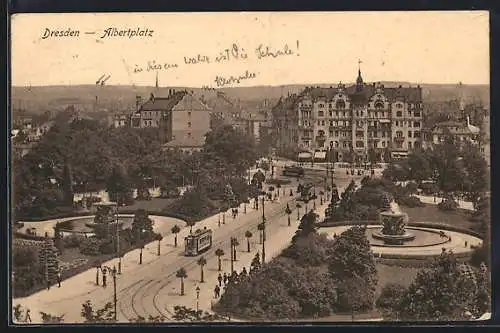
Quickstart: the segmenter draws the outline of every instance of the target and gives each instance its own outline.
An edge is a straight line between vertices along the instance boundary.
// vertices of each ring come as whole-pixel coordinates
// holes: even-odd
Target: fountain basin
[[[412,233],[409,232],[405,230],[406,231],[402,234],[397,234],[393,235],[389,234],[384,234],[381,229],[372,233],[372,237],[376,239],[381,240],[385,243],[383,244],[392,245],[402,245],[406,242],[408,242],[414,240],[416,236]]]

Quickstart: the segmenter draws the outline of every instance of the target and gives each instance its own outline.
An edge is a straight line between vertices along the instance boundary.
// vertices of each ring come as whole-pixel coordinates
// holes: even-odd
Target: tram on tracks
[[[192,234],[188,235],[185,239],[185,253],[184,251],[185,256],[196,256],[206,251],[212,247],[212,234],[213,234],[212,230],[204,228],[205,229],[198,229]]]

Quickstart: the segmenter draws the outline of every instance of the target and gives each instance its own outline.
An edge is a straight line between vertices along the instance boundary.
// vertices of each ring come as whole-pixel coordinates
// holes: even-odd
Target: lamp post
[[[118,200],[116,207],[116,245],[118,261],[118,269],[117,274],[121,274],[121,265],[122,267],[121,258],[122,256],[120,250],[120,241],[119,218],[119,202]]]
[[[265,214],[265,199],[263,196],[262,201],[262,223],[263,227],[262,231],[263,235],[262,248],[262,264],[266,263],[265,262],[265,239],[266,241],[265,230],[266,221]]]
[[[231,237],[230,240],[230,261],[231,273],[230,271],[231,275],[234,270],[234,254],[233,250],[234,242],[234,237]]]
[[[329,155],[330,163],[330,171],[331,183],[331,187],[333,190],[334,178],[334,167],[335,169],[334,160],[334,156],[333,141],[331,141],[330,144],[330,157]]]
[[[219,208],[218,221],[218,225],[220,228],[221,224],[221,208]]]
[[[197,315],[198,317],[199,307],[199,298],[200,288],[201,287],[197,286],[196,291],[196,307]]]
[[[102,266],[102,268],[103,272],[107,271],[112,276],[113,280],[113,293],[114,313],[114,317],[115,323],[117,320],[117,301],[116,282],[117,270],[115,266],[113,266],[113,268],[106,266]]]

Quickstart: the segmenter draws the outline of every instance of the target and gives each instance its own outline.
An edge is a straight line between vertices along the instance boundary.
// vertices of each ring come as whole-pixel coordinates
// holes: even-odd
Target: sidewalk
[[[67,309],[72,313],[66,313],[65,322],[81,322],[80,312],[82,303],[87,299],[91,299],[96,308],[112,299],[112,278],[108,273],[108,288],[103,288],[95,285],[96,269],[93,268],[65,280],[61,283],[61,288],[53,287],[49,290],[43,290],[27,297],[13,299],[13,306],[19,304],[24,308],[30,308],[33,323],[41,323],[39,310],[55,315],[63,314]],[[165,259],[172,260],[172,253],[178,253],[182,251],[184,237],[189,234],[189,228],[183,223],[178,224],[182,231],[177,235],[178,241],[178,247],[174,248],[174,236],[170,234],[168,236],[164,234],[164,239],[160,242],[161,256],[157,255],[158,242],[154,241],[146,245],[143,251],[142,265],[138,265],[140,249],[136,249],[126,253],[122,259],[122,275],[118,275],[118,294],[140,280],[147,270],[153,270],[160,263],[165,263]],[[247,214],[244,214],[243,203],[239,208],[238,224],[245,223],[259,216],[260,212],[253,209],[251,204],[247,204]],[[207,227],[214,230],[218,229],[219,213],[197,223],[192,229]],[[233,221],[229,210],[225,214],[226,225],[221,224],[221,228],[227,227],[232,228]],[[118,259],[113,259],[103,264],[110,267],[117,266]],[[156,222],[166,217],[150,216]],[[102,284],[102,274],[99,274],[99,279]]]
[[[429,204],[433,204],[437,205],[438,204],[444,200],[442,197],[438,197],[419,195],[414,195],[418,198],[424,203]],[[459,206],[459,208],[472,211],[474,210],[473,203],[468,201],[457,200],[457,202]]]

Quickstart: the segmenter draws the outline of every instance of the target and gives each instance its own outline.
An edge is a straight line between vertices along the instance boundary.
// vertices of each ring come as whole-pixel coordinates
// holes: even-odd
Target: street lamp
[[[117,270],[115,266],[113,266],[113,268],[106,266],[102,266],[102,270],[104,275],[106,271],[112,276],[113,280],[113,289],[114,295],[113,299],[114,305],[114,317],[115,323],[117,320],[117,299],[116,284],[116,280]]]
[[[200,288],[201,287],[197,286],[196,291],[196,298],[197,296],[196,307],[197,314],[198,316],[199,308],[199,298]]]
[[[334,178],[334,167],[335,169],[334,160],[334,156],[333,141],[331,141],[330,144],[330,152],[329,156],[330,162],[330,171],[331,183],[331,187],[333,190]]]
[[[119,202],[118,200],[116,207],[116,243],[118,262],[118,269],[117,273],[120,274],[121,274],[121,267],[122,265],[121,260],[122,256],[120,250],[120,245],[119,220]]]
[[[265,233],[265,227],[266,223],[265,212],[265,199],[263,196],[262,201],[262,231],[263,235],[262,248],[262,264],[266,263],[265,262],[265,238],[266,240]]]

